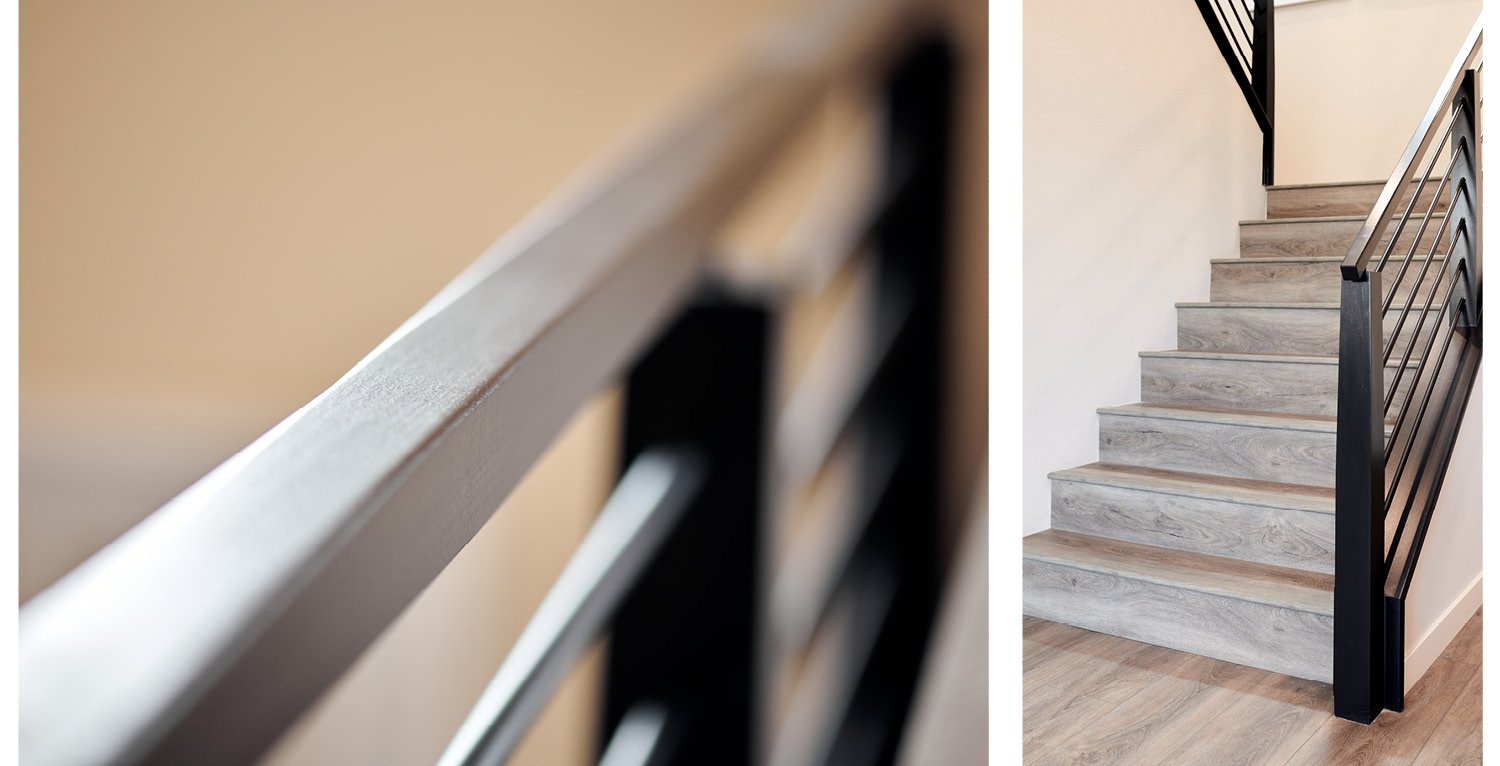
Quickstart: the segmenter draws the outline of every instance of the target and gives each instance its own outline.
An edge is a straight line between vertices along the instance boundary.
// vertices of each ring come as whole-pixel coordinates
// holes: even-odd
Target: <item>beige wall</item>
[[[1276,97],[1277,142],[1276,179],[1279,184],[1387,179],[1482,6],[1481,0],[1317,0],[1276,9],[1277,92]]]
[[[135,3],[28,2],[21,8],[21,576],[23,597],[33,593],[334,381],[488,245],[588,161],[715,75],[758,24],[797,4],[793,0],[389,4],[267,3],[233,4],[149,0]],[[584,413],[485,529],[270,758],[277,764],[407,764],[433,761],[600,505],[613,467],[611,404],[603,403]],[[517,762],[550,764],[587,762],[594,705],[586,666]]]
[[[1174,0],[1127,3],[1093,0],[1077,4],[1027,0],[1023,7],[1023,153],[1022,526],[1026,534],[1050,527],[1050,490],[1045,474],[1098,459],[1096,407],[1139,401],[1139,350],[1176,348],[1175,301],[1207,300],[1210,258],[1237,255],[1237,220],[1263,215],[1265,198],[1259,184],[1260,134],[1193,4]],[[996,253],[996,268],[1000,267],[1015,254]]]

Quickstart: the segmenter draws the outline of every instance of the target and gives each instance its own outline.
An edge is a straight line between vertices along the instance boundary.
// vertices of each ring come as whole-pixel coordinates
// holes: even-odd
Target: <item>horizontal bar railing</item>
[[[439,766],[494,766],[507,760],[569,668],[601,635],[619,603],[672,530],[693,493],[700,487],[704,468],[695,454],[680,452],[647,452],[636,458],[563,571],[527,625],[494,678],[485,689],[439,762]]]
[[[1253,0],[1253,8],[1244,6],[1243,0],[1194,0],[1206,25],[1263,136],[1262,183],[1272,185],[1274,178],[1275,78],[1274,0]]]
[[[879,71],[916,28],[913,3],[837,1],[760,47],[733,79],[680,115],[667,131],[549,203],[501,240],[327,391],[22,608],[20,624],[20,731],[23,759],[35,765],[253,761],[329,686],[470,540],[582,403],[625,369],[701,286],[707,243],[816,97],[833,82]]]
[[[775,640],[786,651],[796,651],[807,645],[828,611],[840,586],[853,568],[861,540],[867,532],[903,455],[903,446],[888,428],[876,423],[860,431],[856,437],[861,446],[858,480],[851,497],[844,499],[849,510],[835,518],[844,523],[839,531],[843,533],[834,546],[826,546],[825,535],[806,538],[801,546],[793,546],[771,586],[771,607],[779,629]]]
[[[1383,709],[1402,710],[1405,685],[1405,601],[1453,451],[1481,354],[1481,131],[1476,93],[1477,71],[1483,66],[1482,26],[1476,21],[1342,264],[1335,533],[1334,703],[1337,716],[1369,724]]]
[[[1459,55],[1451,65],[1440,88],[1424,115],[1419,128],[1403,152],[1392,174],[1383,188],[1364,224],[1360,228],[1341,268],[1346,279],[1356,279],[1364,273],[1401,197],[1409,191],[1413,168],[1426,154],[1437,126],[1447,122],[1442,117],[1450,110],[1463,82],[1462,73],[1472,67],[1481,54],[1482,42],[1482,26],[1477,22],[1461,46]],[[1416,178],[1418,188],[1410,191],[1410,201],[1400,217],[1405,221],[1430,175],[1430,170]]]

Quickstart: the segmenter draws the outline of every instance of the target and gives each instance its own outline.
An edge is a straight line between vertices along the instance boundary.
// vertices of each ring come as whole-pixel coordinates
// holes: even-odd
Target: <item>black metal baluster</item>
[[[1253,19],[1252,64],[1251,81],[1265,118],[1263,129],[1263,184],[1268,186],[1274,184],[1275,66],[1274,18],[1274,0],[1255,0],[1255,13]]]
[[[946,276],[950,148],[952,128],[954,54],[945,40],[936,36],[914,48],[887,83],[887,173],[898,172],[905,157],[918,157],[908,188],[880,222],[875,240],[882,322],[903,321],[899,335],[868,394],[867,407],[876,421],[892,424],[905,446],[877,507],[859,557],[868,578],[894,581],[897,591],[867,667],[840,722],[826,761],[832,764],[891,764],[918,680],[941,587],[940,526],[944,520],[941,472],[944,466],[943,397],[946,364],[943,293]]]
[[[670,764],[750,764],[754,751],[758,704],[755,669],[763,524],[761,518],[769,352],[769,313],[764,307],[716,293],[701,298],[678,319],[632,370],[627,381],[622,465],[627,465],[643,450],[659,444],[684,444],[704,457],[708,469],[701,490],[686,509],[679,526],[621,608],[610,632],[601,743],[609,737],[636,703],[660,704],[673,713],[674,727]]]

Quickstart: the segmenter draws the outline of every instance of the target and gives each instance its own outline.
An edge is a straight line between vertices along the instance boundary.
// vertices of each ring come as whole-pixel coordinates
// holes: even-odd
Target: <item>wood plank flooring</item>
[[[1407,694],[1405,713],[1383,713],[1372,726],[1364,726],[1333,718],[1331,686],[1153,646],[1030,617],[1023,618],[1023,751],[1026,764],[1479,764],[1481,757],[1481,610],[1466,625],[1418,684]]]

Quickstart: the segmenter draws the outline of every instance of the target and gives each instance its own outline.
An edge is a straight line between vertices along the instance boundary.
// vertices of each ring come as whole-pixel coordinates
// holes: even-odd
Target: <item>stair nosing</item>
[[[1338,362],[1338,355],[1334,354],[1319,355],[1305,354],[1288,354],[1212,351],[1185,349],[1171,349],[1167,350],[1145,351],[1138,352],[1138,357],[1147,358],[1196,359],[1256,363],[1311,364],[1331,365],[1336,366]],[[1420,365],[1420,360],[1413,359],[1407,362],[1407,368],[1413,368]],[[1387,362],[1385,367],[1398,367],[1396,362]]]
[[[1067,536],[1102,540],[1126,548],[1154,548],[1179,558],[1224,559],[1246,568],[1296,571],[1311,575],[1315,573],[1289,568],[1160,547],[1092,535],[1050,529],[1023,538],[1023,557],[1081,570],[1127,578],[1179,589],[1328,617],[1333,617],[1332,590],[1291,583],[1280,583],[1278,587],[1295,592],[1301,591],[1306,597],[1299,599],[1279,599],[1255,594],[1227,586],[1218,586],[1149,572],[1140,567],[1130,567],[1129,560],[1116,557],[1117,561],[1124,562],[1124,566],[1109,566],[1034,549],[1035,544],[1028,545],[1027,541],[1040,535]]]
[[[1185,301],[1175,303],[1175,308],[1202,309],[1228,309],[1233,308],[1256,309],[1298,309],[1339,310],[1340,304],[1336,302],[1266,302],[1244,301]]]
[[[1279,225],[1303,223],[1328,223],[1361,222],[1367,220],[1369,216],[1368,214],[1353,216],[1328,216],[1306,217],[1262,219],[1248,219],[1237,222],[1241,226],[1266,225]]]
[[[1338,264],[1346,260],[1346,256],[1258,256],[1256,257],[1241,257],[1219,258],[1210,259],[1210,265],[1258,265],[1274,263],[1319,263]],[[1441,261],[1447,259],[1446,255],[1415,255],[1389,259],[1393,261],[1400,260],[1422,261],[1426,260]]]
[[[1295,184],[1276,184],[1265,186],[1266,191],[1291,190],[1325,188],[1337,188],[1357,186],[1376,185],[1384,186],[1388,180],[1324,182]]]
[[[1142,491],[1184,497],[1200,498],[1277,509],[1332,515],[1334,511],[1332,500],[1319,498],[1310,493],[1298,496],[1244,488],[1238,490],[1195,477],[1208,475],[1161,469],[1156,470],[1182,477],[1178,479],[1166,479],[1184,486],[1164,486],[1152,483],[1153,476],[1128,470],[1122,471],[1093,470],[1095,466],[1112,465],[1126,469],[1139,468],[1128,464],[1108,463],[1102,461],[1047,473],[1047,479]],[[1310,489],[1320,489],[1312,486],[1287,484],[1284,486],[1306,486]],[[1305,502],[1293,502],[1298,497]]]
[[[1226,410],[1157,403],[1137,402],[1132,404],[1098,407],[1095,414],[1143,418],[1153,418],[1194,422],[1204,422],[1251,427],[1326,433],[1336,433],[1336,416],[1304,415],[1243,410]]]

